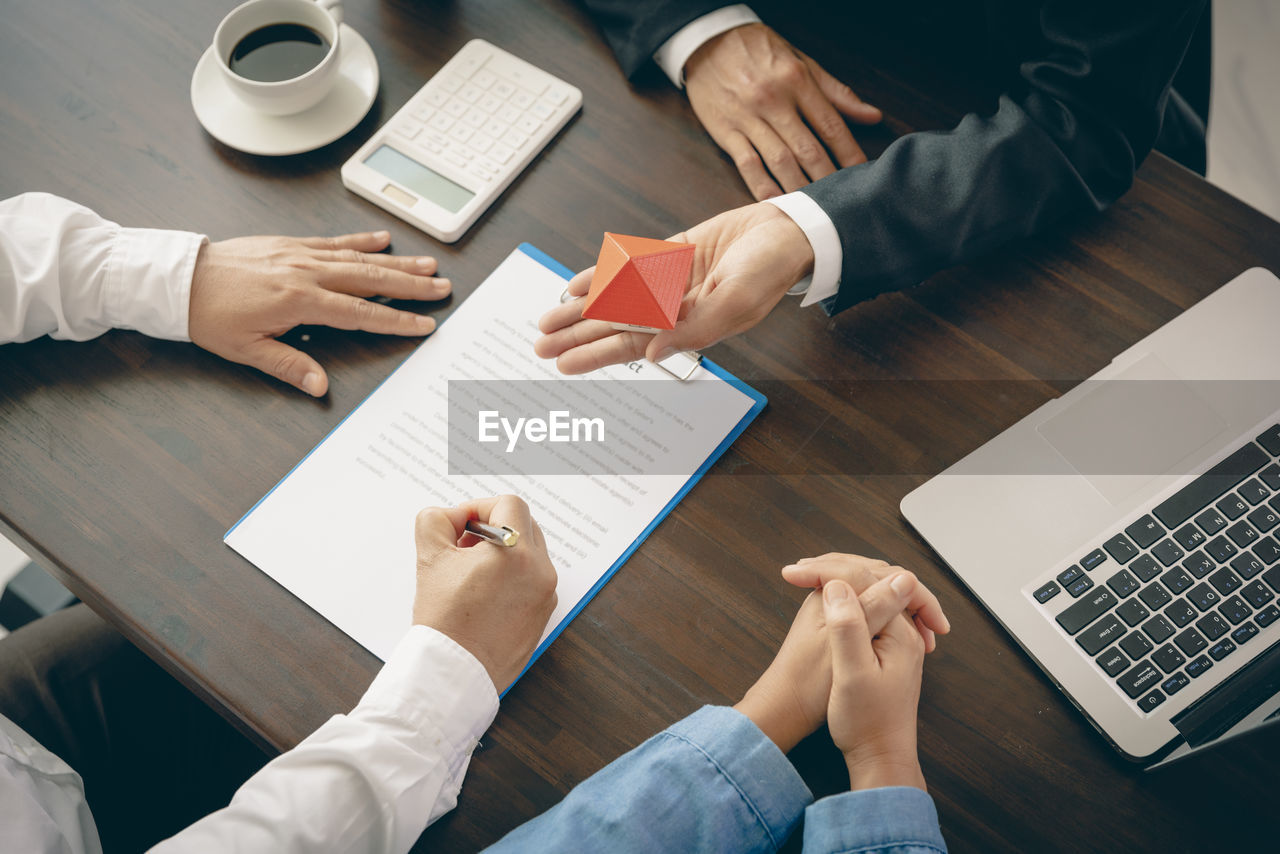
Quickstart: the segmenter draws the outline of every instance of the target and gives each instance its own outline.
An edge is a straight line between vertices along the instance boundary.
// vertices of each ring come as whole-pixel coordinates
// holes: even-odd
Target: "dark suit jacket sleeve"
[[[988,4],[993,37],[1010,57],[1010,84],[991,117],[967,116],[951,131],[913,133],[896,140],[877,160],[844,169],[803,188],[833,219],[843,246],[842,278],[839,292],[823,305],[832,314],[879,293],[915,284],[940,269],[969,260],[1008,241],[1037,232],[1066,216],[1104,209],[1130,188],[1136,169],[1155,143],[1173,78],[1204,6],[1203,0],[1070,0],[1037,4]]]
[[[737,0],[694,0],[690,2],[675,0],[582,0],[584,5],[600,28],[628,78],[634,77],[652,58],[657,49],[669,38],[688,23],[714,10],[733,4]]]

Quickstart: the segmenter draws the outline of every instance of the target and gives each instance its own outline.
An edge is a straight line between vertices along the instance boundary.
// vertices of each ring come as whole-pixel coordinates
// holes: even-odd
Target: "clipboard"
[[[384,397],[409,380],[405,372],[423,368],[411,365],[432,339],[426,340],[313,448],[224,535],[224,542],[384,661],[393,645],[386,636],[374,637],[350,615],[352,590],[328,590],[308,573],[301,573],[297,565],[323,561],[329,552],[315,554],[311,560],[297,549],[303,546],[299,525],[291,520],[291,505],[307,501],[324,479],[314,468],[328,465],[359,444],[343,431],[363,430],[389,406]],[[703,358],[691,373],[700,368],[742,394],[744,411],[695,470],[685,478],[663,504],[650,512],[646,525],[619,552],[617,536],[610,545],[611,562],[603,572],[576,570],[575,601],[550,627],[520,675],[532,665],[743,432],[767,404],[766,397],[709,359]],[[523,242],[495,271],[494,277],[510,262],[519,254],[566,281],[573,271],[532,245]],[[408,588],[392,594],[395,584],[384,583],[377,595],[378,602],[401,597],[406,615],[412,606],[412,577]],[[340,515],[332,524],[312,524],[332,537],[331,551],[353,546],[332,529],[350,520]],[[391,565],[413,566],[412,557],[382,555]],[[445,332],[468,303],[464,303],[436,332],[433,339]],[[403,525],[408,545],[412,547],[412,513]],[[351,525],[355,536],[360,536],[358,517]],[[351,579],[334,577],[334,585],[349,583]],[[348,508],[358,515],[365,501]],[[587,580],[592,580],[584,594],[576,593]],[[549,521],[540,522],[551,540]],[[379,538],[378,548],[392,548],[381,541],[392,535]],[[419,501],[413,511],[434,502]]]

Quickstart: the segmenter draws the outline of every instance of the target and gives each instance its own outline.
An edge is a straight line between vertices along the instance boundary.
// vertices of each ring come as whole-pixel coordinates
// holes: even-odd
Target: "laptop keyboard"
[[[1280,621],[1280,424],[1276,424],[1109,538],[1032,593],[1048,614],[1060,607],[1060,595],[1076,600],[1051,617],[1141,711],[1150,712],[1253,639],[1277,634]]]

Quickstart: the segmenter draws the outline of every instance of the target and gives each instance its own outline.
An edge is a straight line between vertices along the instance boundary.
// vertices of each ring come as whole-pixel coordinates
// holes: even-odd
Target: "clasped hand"
[[[844,755],[853,789],[898,785],[925,787],[916,752],[916,717],[924,655],[936,647],[935,634],[946,634],[951,628],[935,596],[908,571],[884,562],[845,554],[831,554],[803,560],[783,569],[783,577],[796,586],[816,588],[804,601],[774,661],[736,706],[786,753],[826,721],[833,741]]]

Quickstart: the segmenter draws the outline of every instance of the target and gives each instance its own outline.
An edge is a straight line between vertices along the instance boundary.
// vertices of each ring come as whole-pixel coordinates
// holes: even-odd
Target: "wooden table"
[[[922,761],[952,851],[1205,850],[1269,840],[1279,733],[1272,731],[1149,777],[1117,756],[905,524],[896,507],[905,493],[1251,265],[1280,269],[1280,226],[1157,155],[1115,209],[831,318],[785,303],[754,331],[714,349],[713,358],[771,396],[767,410],[511,692],[469,774],[459,808],[426,832],[424,849],[473,850],[555,803],[573,784],[700,704],[733,702],[773,656],[802,594],[782,584],[776,570],[799,556],[833,549],[888,557],[917,571],[942,599],[956,629],[926,665],[920,724]],[[658,80],[631,89],[584,12],[569,3],[349,1],[346,17],[371,43],[382,67],[381,97],[357,131],[314,154],[278,159],[242,155],[215,142],[197,125],[188,100],[190,72],[229,3],[20,0],[7,4],[0,36],[0,196],[45,189],[77,200],[124,224],[201,230],[216,239],[248,233],[321,234],[390,227],[396,251],[437,255],[457,294],[434,312],[442,320],[518,242],[528,240],[574,267],[591,262],[602,228],[662,236],[749,200],[730,164],[705,137],[682,96]],[[0,526],[147,652],[260,743],[284,750],[358,699],[379,662],[221,543],[221,534],[411,351],[414,342],[313,329],[308,347],[331,372],[331,394],[318,402],[190,346],[115,332],[83,345],[46,340],[0,348]],[[338,165],[467,40],[480,35],[581,86],[586,96],[582,113],[460,243],[444,247],[341,187]],[[783,30],[892,118],[863,138],[877,151],[896,133],[948,125],[966,110],[992,103],[980,82],[944,70],[947,58],[920,45],[799,19]],[[793,756],[818,796],[845,783],[834,748],[819,734]],[[730,537],[724,518],[759,532],[747,542]]]

